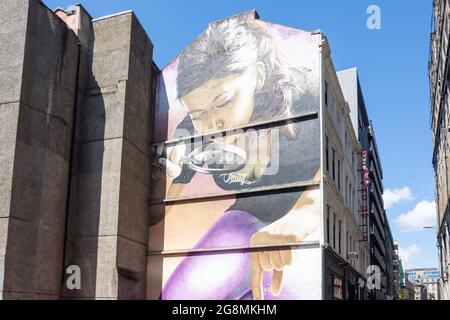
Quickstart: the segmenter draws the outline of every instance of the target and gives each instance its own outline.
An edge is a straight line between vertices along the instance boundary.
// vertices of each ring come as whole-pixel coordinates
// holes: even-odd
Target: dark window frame
[[[326,169],[328,173],[329,171],[329,139],[327,135],[325,135],[325,141],[326,147],[325,145],[326,151]]]
[[[341,246],[342,242],[341,240],[342,236],[342,220],[339,220],[339,224],[338,237],[338,251],[340,255],[342,252],[342,244]]]
[[[341,173],[341,161],[339,160],[337,160],[337,182],[338,190],[341,190],[341,183],[340,179]]]
[[[336,220],[337,216],[335,212],[333,212],[333,248],[336,249]]]
[[[335,166],[336,156],[336,152],[333,147],[332,150],[332,175],[333,181],[335,181],[336,173]]]
[[[327,216],[326,227],[327,231],[326,229],[327,235],[327,242],[329,245],[330,241],[330,207],[331,206],[327,205]]]

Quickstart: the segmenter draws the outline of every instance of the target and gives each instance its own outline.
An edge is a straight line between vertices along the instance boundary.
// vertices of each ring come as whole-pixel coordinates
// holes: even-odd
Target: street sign
[[[348,260],[357,260],[359,257],[359,253],[357,252],[349,252],[347,256]]]

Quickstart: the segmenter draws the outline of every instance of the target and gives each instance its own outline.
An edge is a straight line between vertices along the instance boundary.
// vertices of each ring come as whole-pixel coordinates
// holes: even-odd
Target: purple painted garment
[[[250,252],[236,251],[229,252],[192,254],[187,256],[177,267],[162,290],[161,299],[166,300],[253,300],[251,289],[251,269]],[[237,246],[249,246],[251,236],[266,225],[249,213],[241,210],[233,210],[225,213],[210,229],[194,248],[219,248]],[[276,299],[296,299],[294,291],[289,289],[288,283],[283,283],[281,294],[276,297],[272,296],[268,290],[271,282],[272,272],[265,272],[263,285],[265,293],[265,299],[269,300]]]

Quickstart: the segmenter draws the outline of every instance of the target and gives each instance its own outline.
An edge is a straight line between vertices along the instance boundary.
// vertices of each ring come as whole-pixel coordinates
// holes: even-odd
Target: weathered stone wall
[[[74,33],[68,30],[65,24],[38,0],[21,1],[7,0],[2,2],[0,63],[1,67],[0,100],[0,155],[1,202],[0,229],[0,256],[4,255],[3,286],[3,298],[58,298],[60,294],[65,228],[65,224],[72,128],[74,110],[78,59],[78,40]]]
[[[77,17],[58,9],[60,18],[38,0],[4,0],[2,4],[0,26],[0,200],[0,298],[49,299],[56,298],[112,299],[126,299],[145,298],[147,269],[148,197],[150,190],[150,157],[153,86],[152,43],[131,11],[94,21],[81,5],[77,5],[75,13],[81,16],[74,31],[67,27],[64,20],[76,21]],[[81,290],[69,290],[66,285],[67,275],[65,270],[71,264],[81,268]]]
[[[4,268],[7,238],[8,234],[8,224],[10,216],[11,195],[17,130],[21,91],[26,32],[28,13],[28,6],[21,4],[16,1],[9,0],[4,2],[4,7],[2,10],[2,19],[0,19],[0,65],[0,177],[0,299],[2,298],[4,277]]]
[[[146,256],[148,224],[148,207],[147,200],[149,192],[151,102],[152,98],[152,76],[151,72],[152,54],[152,45],[133,13],[128,12],[93,22],[94,38],[92,61],[92,70],[83,103],[77,111],[76,141],[68,229],[68,236],[66,265],[75,264],[81,266],[82,280],[82,290],[64,290],[64,296],[70,298],[122,299],[145,298],[146,282]]]

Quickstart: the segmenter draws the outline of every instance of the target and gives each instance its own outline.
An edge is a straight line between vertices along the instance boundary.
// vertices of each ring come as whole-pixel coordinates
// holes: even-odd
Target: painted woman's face
[[[218,79],[212,79],[182,97],[181,101],[186,108],[195,128],[199,134],[207,134],[211,132],[237,127],[248,124],[251,120],[254,109],[254,98],[257,82],[254,72],[249,74],[233,75]]]

